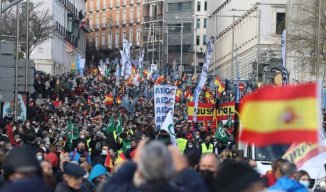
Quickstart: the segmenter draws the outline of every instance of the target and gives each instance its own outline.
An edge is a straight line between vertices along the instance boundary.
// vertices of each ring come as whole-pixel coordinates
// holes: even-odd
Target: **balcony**
[[[141,18],[136,18],[135,21],[136,19],[136,23],[140,23],[141,22]]]
[[[102,24],[102,28],[106,28],[106,22],[103,22]]]
[[[123,7],[126,7],[126,3],[127,5],[126,1],[127,0],[123,0]]]
[[[114,8],[113,7],[113,3],[110,3],[109,6],[110,9]]]
[[[122,21],[122,25],[126,25],[126,19],[123,19]]]
[[[118,20],[116,20],[115,23],[116,26],[119,26],[120,25],[120,21]]]
[[[133,0],[130,0],[129,4],[132,6],[134,4]]]
[[[141,4],[141,0],[136,0],[137,2],[137,4]]]
[[[116,8],[119,8],[120,7],[120,3],[118,1],[116,4]]]
[[[134,21],[133,19],[129,19],[129,24],[132,25]]]

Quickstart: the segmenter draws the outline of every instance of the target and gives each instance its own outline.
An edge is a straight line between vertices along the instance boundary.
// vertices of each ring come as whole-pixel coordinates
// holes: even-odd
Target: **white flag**
[[[174,130],[174,126],[173,119],[172,111],[170,110],[167,115],[161,127],[161,130],[164,130],[169,133],[171,142],[173,145],[177,146],[176,135]]]

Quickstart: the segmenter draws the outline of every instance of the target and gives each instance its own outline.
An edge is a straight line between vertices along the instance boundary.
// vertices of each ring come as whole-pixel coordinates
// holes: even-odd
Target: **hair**
[[[274,171],[280,170],[283,164],[288,163],[288,161],[284,159],[277,159],[272,165],[273,172]]]
[[[173,176],[175,168],[174,167],[171,154],[163,143],[159,142],[153,142],[144,146],[143,150],[141,152],[140,156],[139,169],[146,182],[159,181],[164,181],[168,180]]]
[[[290,177],[297,172],[297,169],[295,164],[288,162],[287,162],[283,164],[282,165],[280,169],[280,172],[282,176],[285,176]]]
[[[302,178],[300,177],[307,175],[310,179],[310,176],[307,171],[303,170],[299,170],[297,173],[296,178],[298,181]]]

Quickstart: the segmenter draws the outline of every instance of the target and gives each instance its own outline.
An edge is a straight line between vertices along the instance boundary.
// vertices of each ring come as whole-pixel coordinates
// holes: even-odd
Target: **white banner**
[[[125,39],[123,39],[123,49],[124,50],[120,51],[121,57],[121,62],[122,66],[121,68],[122,76],[126,79],[128,79],[130,76],[132,72],[132,66],[130,58],[130,53],[131,43],[127,42],[129,41]]]
[[[177,146],[176,136],[174,128],[173,116],[173,112],[171,111],[169,111],[167,116],[166,117],[166,118],[162,125],[161,129],[166,131],[170,135],[170,139],[171,143],[175,146]]]
[[[175,95],[177,90],[177,86],[165,85],[155,85],[154,88],[154,98],[155,106],[154,104],[155,116],[155,120],[156,128],[158,131],[161,127],[169,111],[172,111],[172,117],[174,113]]]
[[[213,54],[214,46],[214,37],[211,37],[208,43],[207,44],[207,49],[206,58],[202,68],[202,73],[201,73],[199,82],[196,87],[194,92],[194,96],[193,99],[195,103],[194,109],[194,113],[193,120],[195,122],[197,121],[197,117],[196,117],[198,106],[198,99],[202,89],[206,83],[209,66]]]

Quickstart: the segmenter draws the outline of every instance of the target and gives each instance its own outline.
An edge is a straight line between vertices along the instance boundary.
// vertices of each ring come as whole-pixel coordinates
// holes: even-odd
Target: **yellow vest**
[[[213,153],[213,144],[209,144],[208,150],[205,143],[202,143],[201,148],[202,146],[202,154],[211,153]]]
[[[187,144],[187,140],[182,138],[175,139],[177,140],[178,147],[181,153],[183,153],[185,149]]]

